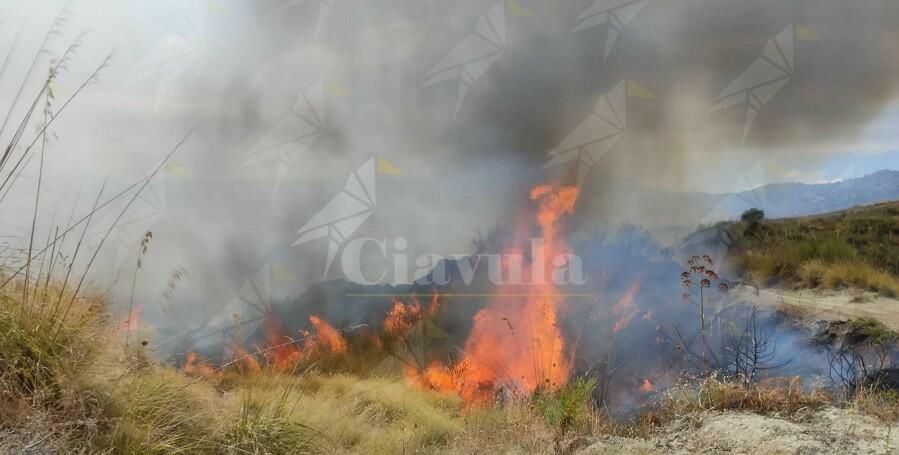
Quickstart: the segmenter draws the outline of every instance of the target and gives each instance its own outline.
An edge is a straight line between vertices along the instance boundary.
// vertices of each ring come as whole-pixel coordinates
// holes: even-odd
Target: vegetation
[[[806,392],[797,381],[739,382],[710,377],[670,389],[636,422],[614,422],[594,407],[591,398],[596,381],[578,378],[556,391],[538,391],[534,396],[482,407],[465,408],[458,397],[414,388],[398,375],[400,368],[379,368],[387,355],[363,350],[317,363],[316,370],[293,374],[270,371],[226,371],[207,377],[193,377],[154,359],[151,345],[129,342],[137,321],[133,319],[134,292],[143,255],[147,253],[152,232],[145,233],[132,279],[127,321],[123,329],[110,322],[108,302],[84,289],[86,274],[123,211],[105,233],[77,277],[72,274],[93,213],[126,194],[132,203],[166,160],[147,177],[104,201],[99,193],[89,214],[62,228],[53,225],[43,250],[34,245],[39,199],[37,191],[28,248],[21,265],[3,264],[0,282],[0,453],[20,453],[32,450],[63,453],[166,454],[471,453],[555,453],[571,451],[585,435],[644,435],[656,425],[689,413],[731,409],[792,415],[830,402],[824,392]],[[763,211],[747,211],[737,232],[744,246],[743,264],[761,279],[793,280],[833,287],[851,285],[899,294],[894,276],[899,270],[899,259],[881,252],[884,231],[891,242],[899,207],[893,207],[892,222],[883,221],[871,214],[825,222],[782,226],[780,221],[765,221]],[[77,42],[53,66],[32,106],[45,105],[45,120],[36,136],[19,144],[34,107],[19,125],[15,136],[0,158],[0,190],[7,194],[32,155],[43,159],[48,127],[83,87],[95,80],[105,61],[56,112],[51,111],[52,85]],[[899,419],[899,403],[894,392],[861,383],[854,406],[885,419]],[[686,288],[698,287],[703,370],[707,370],[703,292],[717,279],[709,258],[697,258],[682,282]],[[852,328],[878,347],[896,341],[897,337],[873,321],[858,321]],[[765,356],[765,343],[751,324],[743,331],[759,342],[739,345],[737,352]],[[57,262],[69,232],[77,243],[71,255]],[[170,282],[171,289],[182,274],[177,270]],[[785,260],[780,257],[778,248],[788,248]],[[851,372],[864,371],[851,364]]]
[[[44,302],[54,303],[53,295],[24,307],[18,297],[21,286],[0,293],[0,361],[13,367],[4,369],[0,378],[0,449],[13,452],[36,446],[62,452],[76,451],[131,454],[218,453],[479,453],[485,446],[514,452],[552,453],[553,447],[576,431],[589,432],[592,411],[587,405],[593,383],[578,381],[558,392],[535,397],[534,402],[511,402],[502,407],[464,410],[457,396],[415,389],[396,375],[368,376],[323,373],[285,374],[269,371],[239,374],[233,372],[214,378],[194,378],[152,359],[148,347],[137,344],[126,348],[124,330],[111,328],[102,300],[92,297],[78,298],[56,337],[48,330],[36,330],[53,322]],[[33,436],[27,431],[30,426],[38,426]]]
[[[849,321],[850,330],[849,336],[859,340],[863,340],[866,345],[879,346],[898,341],[899,339],[899,334],[885,326],[882,322],[872,318],[861,318]]]
[[[60,322],[47,307],[54,302],[52,286],[45,299],[33,299],[27,307],[21,304],[17,286],[1,293],[0,319],[4,329],[0,354],[4,362],[15,367],[3,371],[0,395],[4,402],[0,416],[0,449],[16,453],[30,446],[60,452],[141,454],[184,453],[276,454],[323,453],[553,453],[568,452],[591,435],[644,437],[656,427],[687,415],[709,411],[738,410],[789,417],[832,403],[829,393],[806,390],[797,379],[767,379],[752,383],[713,376],[664,390],[637,420],[616,422],[592,406],[591,396],[595,381],[578,378],[555,392],[539,392],[527,400],[517,399],[485,407],[465,408],[456,396],[417,389],[385,370],[372,375],[318,372],[295,375],[266,370],[255,372],[228,371],[210,378],[194,378],[152,359],[150,348],[139,343],[126,347],[124,329],[111,328],[102,299],[89,296],[78,298],[58,332],[34,329]],[[887,420],[899,418],[899,405],[892,391],[864,385],[850,404],[857,410]],[[852,321],[850,331],[870,344],[892,343],[897,335],[872,320]]]
[[[855,208],[830,214],[789,219],[765,220],[763,212],[753,209],[744,213],[739,222],[722,225],[736,241],[731,255],[732,262],[747,273],[749,279],[760,285],[786,285],[828,289],[853,288],[868,290],[890,297],[899,297],[899,256],[895,252],[899,245],[899,201]]]
[[[713,283],[718,282],[718,290],[727,292],[727,285],[719,280],[717,273],[712,268],[712,259],[707,255],[702,257],[694,256],[687,262],[688,270],[681,273],[681,283],[686,292],[681,297],[698,308],[700,349],[701,370],[705,375],[709,370],[708,342],[706,330],[706,300],[704,289],[712,287]],[[698,304],[693,298],[693,288],[698,289]],[[685,347],[689,352],[689,347]]]
[[[744,234],[751,236],[756,234],[755,233],[760,229],[761,223],[765,216],[764,210],[753,208],[745,211],[741,216],[741,222],[745,225]]]
[[[892,390],[879,390],[873,387],[867,387],[858,391],[855,396],[853,402],[855,409],[866,415],[872,415],[886,422],[894,422],[899,421],[899,392]]]
[[[730,410],[752,411],[763,414],[775,414],[783,416],[791,416],[800,411],[813,409],[831,403],[831,398],[828,393],[818,390],[806,392],[799,378],[782,378],[772,379],[753,384],[747,384],[741,381],[722,380],[715,377],[710,377],[693,384],[688,384],[672,388],[664,397],[656,415],[682,415],[702,411],[715,410],[719,411]]]
[[[585,428],[588,421],[587,417],[592,411],[588,404],[598,381],[593,378],[579,378],[567,384],[559,390],[553,393],[537,393],[533,400],[534,408],[552,425],[565,430],[573,428]]]

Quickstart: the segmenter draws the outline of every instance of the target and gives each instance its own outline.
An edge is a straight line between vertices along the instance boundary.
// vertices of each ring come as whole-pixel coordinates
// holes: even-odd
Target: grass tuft
[[[591,403],[592,393],[596,386],[596,380],[592,378],[587,379],[579,378],[567,384],[557,391],[536,393],[532,401],[534,407],[552,426],[557,427],[565,431],[576,428],[585,428],[590,422],[589,416],[594,412]]]
[[[762,414],[774,414],[782,416],[794,416],[801,411],[812,410],[832,402],[831,396],[823,390],[805,391],[800,378],[773,378],[754,384],[747,385],[743,382],[724,380],[711,377],[702,380],[698,383],[677,386],[668,391],[653,413],[656,419],[707,411],[723,411],[727,410],[750,411]]]

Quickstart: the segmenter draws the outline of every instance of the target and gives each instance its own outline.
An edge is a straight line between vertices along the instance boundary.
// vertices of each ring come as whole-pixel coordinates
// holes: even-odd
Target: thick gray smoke
[[[899,4],[889,1],[794,0],[574,1],[569,2],[507,1],[335,0],[254,2],[209,0],[114,8],[108,20],[97,1],[74,6],[68,34],[81,23],[115,46],[89,42],[86,61],[116,47],[117,56],[109,70],[60,121],[59,138],[50,148],[61,156],[50,172],[59,176],[55,194],[69,195],[82,188],[81,213],[111,167],[119,188],[141,176],[190,129],[195,132],[157,181],[164,190],[155,202],[141,199],[134,211],[154,215],[111,238],[94,275],[98,288],[110,286],[118,296],[128,297],[140,237],[146,229],[155,233],[136,288],[147,314],[163,317],[158,302],[172,300],[179,321],[202,321],[226,306],[254,274],[268,274],[273,287],[259,292],[270,298],[287,298],[322,280],[329,246],[327,237],[292,247],[298,231],[343,188],[348,177],[373,157],[376,161],[377,206],[351,235],[407,239],[406,253],[469,253],[473,237],[516,222],[531,185],[551,180],[574,184],[580,171],[576,160],[544,170],[548,156],[577,131],[575,146],[616,137],[585,173],[574,229],[587,238],[601,226],[629,222],[690,227],[702,218],[705,207],[688,207],[656,190],[730,190],[729,182],[761,159],[787,160],[803,172],[817,159],[863,140],[864,129],[893,100],[898,74]],[[579,127],[599,106],[606,96],[619,125]],[[170,297],[162,296],[176,267],[188,270]],[[62,80],[73,85],[89,62],[78,59],[78,68]],[[339,249],[330,278],[340,277]],[[60,196],[58,220],[70,205]],[[96,224],[94,239],[102,238],[103,224]],[[3,94],[18,84],[4,81]]]

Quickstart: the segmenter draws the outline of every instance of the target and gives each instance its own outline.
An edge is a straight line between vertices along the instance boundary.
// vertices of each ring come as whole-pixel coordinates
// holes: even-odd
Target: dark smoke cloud
[[[234,23],[220,24],[207,57],[179,80],[182,96],[212,108],[200,127],[205,150],[190,158],[210,178],[198,180],[186,205],[207,207],[223,234],[221,253],[212,257],[235,284],[279,251],[305,284],[319,281],[324,261],[324,245],[295,247],[296,254],[283,254],[297,229],[340,190],[347,174],[371,155],[385,156],[405,170],[407,175],[382,183],[383,203],[359,233],[382,237],[406,236],[413,252],[464,253],[475,232],[515,218],[528,187],[547,178],[541,168],[548,152],[593,110],[597,98],[625,78],[636,82],[653,94],[653,99],[628,99],[628,133],[591,173],[577,229],[589,231],[623,217],[651,223],[665,222],[616,203],[637,184],[680,189],[693,167],[720,166],[738,155],[762,158],[784,153],[825,154],[841,141],[851,141],[891,98],[897,78],[895,42],[899,21],[895,3],[865,0],[851,5],[838,1],[725,1],[691,0],[682,2],[651,1],[623,30],[606,61],[602,60],[609,29],[603,25],[572,33],[577,18],[591,2],[551,3],[517,2],[526,14],[506,14],[506,47],[500,59],[472,84],[458,115],[453,117],[457,80],[424,87],[427,71],[469,33],[494,2],[439,2],[393,1],[333,4],[317,40],[312,36],[319,10],[315,2],[285,9],[277,2],[253,5]],[[236,157],[259,139],[302,90],[318,78],[341,85],[350,95],[329,97],[326,111],[328,134],[289,171],[294,183],[269,204],[265,199],[272,174],[248,180]],[[790,24],[802,24],[821,41],[795,41],[795,71],[790,81],[760,112],[744,145],[741,141],[746,108],[743,104],[712,113],[715,96],[762,54],[767,42]]]
[[[704,187],[696,178],[708,169],[724,176],[714,181],[720,184],[755,159],[808,156],[807,164],[857,139],[864,128],[894,97],[898,72],[899,4],[891,1],[783,0],[652,0],[623,29],[605,60],[608,25],[573,32],[579,16],[593,1],[547,2],[520,0],[506,3],[506,43],[500,58],[473,84],[455,117],[457,80],[425,86],[429,70],[473,29],[479,17],[497,3],[492,1],[382,0],[355,2],[335,0],[315,37],[321,2],[216,2],[223,14],[204,13],[205,37],[200,55],[178,74],[162,108],[157,110],[152,88],[135,95],[134,85],[106,85],[113,108],[104,108],[100,123],[83,129],[93,135],[86,147],[104,147],[103,136],[125,144],[134,139],[123,167],[145,171],[158,153],[190,127],[197,128],[189,150],[178,158],[193,174],[189,180],[168,179],[168,211],[155,225],[157,248],[147,263],[159,268],[141,283],[148,298],[157,298],[171,270],[181,264],[192,271],[190,281],[181,290],[184,312],[201,320],[226,304],[246,279],[268,262],[279,261],[296,276],[290,292],[297,293],[322,279],[327,241],[291,248],[297,230],[339,191],[350,173],[372,156],[383,156],[405,172],[379,182],[379,208],[356,234],[381,238],[406,237],[411,255],[423,252],[466,253],[475,234],[517,221],[529,186],[547,180],[546,155],[592,111],[599,97],[623,80],[631,80],[651,93],[651,98],[628,98],[627,130],[618,145],[590,171],[574,227],[585,237],[601,225],[633,220],[649,224],[687,224],[678,197],[660,201],[642,186],[672,189]],[[325,134],[289,168],[285,186],[273,197],[273,167],[242,167],[241,156],[259,140],[317,79],[331,85],[324,111]],[[762,108],[743,144],[745,104],[712,113],[715,97],[761,54],[767,42],[790,24],[801,24],[821,40],[797,40],[792,79]]]

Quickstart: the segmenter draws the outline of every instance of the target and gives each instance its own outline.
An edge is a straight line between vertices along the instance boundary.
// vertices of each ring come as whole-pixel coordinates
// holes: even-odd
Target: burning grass
[[[1,448],[14,452],[33,447],[134,454],[159,453],[485,453],[566,453],[594,434],[644,438],[654,427],[677,417],[712,410],[738,410],[793,417],[829,403],[830,397],[821,391],[805,391],[797,380],[771,380],[752,385],[709,379],[660,392],[656,407],[632,423],[611,420],[593,407],[591,395],[595,382],[578,379],[554,390],[545,388],[533,394],[466,407],[459,395],[418,389],[399,376],[403,363],[398,361],[366,376],[306,370],[291,375],[271,368],[223,371],[220,375],[193,377],[152,359],[150,348],[137,343],[125,349],[122,331],[113,329],[99,299],[78,299],[57,338],[35,329],[52,321],[20,317],[22,309],[14,292],[6,292],[0,307],[0,320],[4,325],[1,356],[16,368],[4,372]],[[858,410],[885,419],[897,419],[897,400],[890,392],[858,392],[854,405]],[[19,442],[9,435],[32,435]],[[352,344],[343,355],[354,356]]]
[[[112,330],[100,299],[77,299],[58,336],[38,328],[52,323],[49,318],[23,317],[24,313],[40,315],[41,305],[25,309],[11,287],[0,303],[0,321],[3,325],[0,355],[12,368],[3,369],[3,408],[0,420],[5,436],[0,436],[0,447],[17,452],[26,446],[119,453],[399,453],[434,452],[457,453],[454,447],[463,450],[464,440],[476,447],[481,434],[467,426],[471,417],[460,414],[460,401],[456,396],[415,389],[398,376],[361,378],[344,374],[285,374],[271,368],[259,371],[234,371],[214,377],[192,377],[152,359],[148,348],[137,343],[126,349],[121,331]],[[12,436],[25,434],[25,425],[38,424],[41,441],[24,440],[16,445]],[[500,410],[484,410],[478,412],[505,414]],[[527,422],[540,420],[534,413]],[[206,365],[197,358],[194,366]]]
[[[543,237],[543,251],[533,255],[529,264],[517,264],[520,273],[526,276],[537,276],[540,282],[522,286],[509,284],[497,286],[495,298],[474,316],[473,326],[464,346],[462,358],[451,367],[432,362],[425,368],[410,371],[412,381],[425,387],[441,391],[458,393],[468,403],[489,401],[497,394],[519,397],[526,397],[538,390],[557,390],[565,384],[571,371],[570,358],[565,341],[557,323],[564,301],[560,291],[550,278],[553,260],[568,253],[569,249],[562,235],[558,232],[561,218],[572,213],[578,194],[577,188],[540,185],[531,190],[530,199],[539,205],[535,218]],[[521,257],[522,248],[532,228],[531,224],[525,224],[504,257]],[[505,261],[502,265],[505,277],[511,273],[512,264]],[[512,295],[527,295],[520,298]]]

